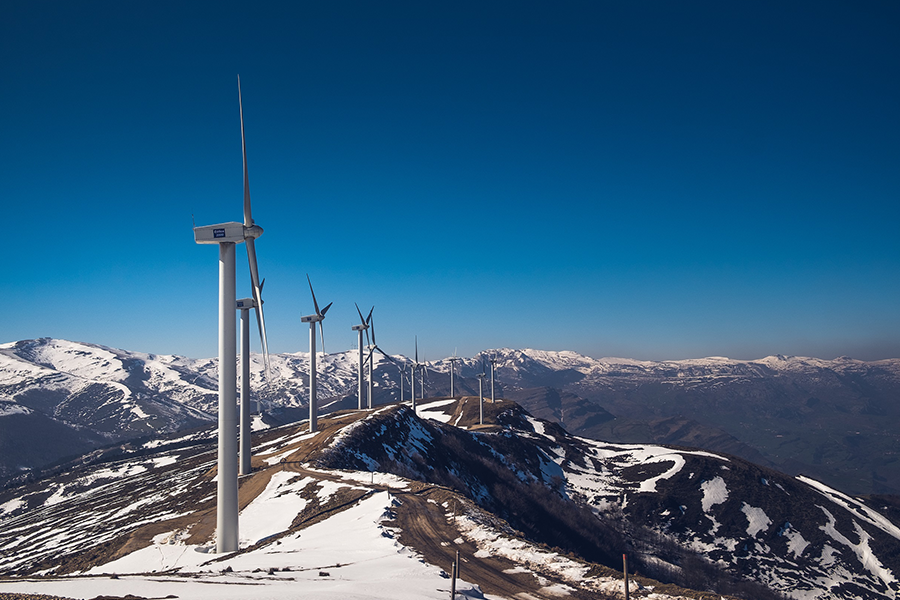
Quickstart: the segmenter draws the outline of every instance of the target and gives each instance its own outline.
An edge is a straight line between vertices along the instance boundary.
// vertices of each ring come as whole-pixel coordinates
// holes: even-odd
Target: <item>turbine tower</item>
[[[371,344],[369,354],[366,360],[368,361],[369,377],[368,402],[368,408],[371,409],[373,401],[373,384],[374,380],[373,371],[373,355],[376,350],[391,362],[396,364],[393,358],[382,350],[377,344],[375,336],[375,331],[374,322],[370,311],[369,320],[369,325],[371,328]]]
[[[254,223],[251,215],[245,144],[244,140],[240,81],[238,77],[244,175],[244,222],[229,222],[206,226],[194,227],[195,242],[199,244],[217,244],[219,248],[218,355],[219,373],[218,389],[219,405],[217,496],[217,553],[234,552],[238,550],[238,463],[236,399],[237,376],[236,369],[236,322],[235,245],[246,241],[254,298],[258,301],[257,314],[264,354],[268,354],[262,311],[261,286],[259,282],[254,240],[263,234],[263,229]]]
[[[496,356],[492,356],[489,360],[491,367],[491,372],[490,370],[491,378],[491,403],[495,402],[494,384],[495,380],[494,375],[495,366],[498,361]]]
[[[322,325],[325,315],[333,303],[329,303],[325,308],[320,311],[308,274],[307,275],[308,281],[315,309],[315,313],[311,315],[301,317],[301,322],[310,324],[310,372],[309,376],[310,392],[310,433],[317,432],[317,413],[318,407],[317,403],[316,372],[316,341],[315,324],[319,324],[322,339],[323,353],[324,351],[324,331]]]
[[[422,400],[426,399],[425,398],[425,393],[424,389],[425,383],[425,378],[427,371],[427,362],[425,359],[423,353],[423,362],[420,371],[420,395]]]
[[[482,372],[476,376],[479,378],[479,424],[483,426],[483,386],[485,375],[486,377],[484,360],[482,358]]]
[[[367,344],[369,339],[368,332],[374,308],[373,306],[367,318],[363,318],[358,306],[356,303],[356,308],[360,317],[361,324],[352,326],[352,330],[358,331],[358,410],[363,410],[364,371],[363,346],[362,342],[363,336],[363,332],[366,332]]]
[[[418,360],[417,339],[417,335],[415,338],[415,352],[414,363],[411,368],[411,394],[412,408],[415,413],[416,407],[415,380],[415,375],[420,365]]]
[[[236,308],[240,313],[240,322],[241,326],[240,333],[240,360],[241,376],[239,436],[239,475],[246,475],[252,473],[251,460],[251,429],[250,406],[250,334],[249,311],[257,307],[256,301],[252,298],[244,298],[236,301]],[[264,362],[268,371],[268,358],[264,348]],[[260,286],[261,291],[264,279]]]
[[[455,350],[453,357],[449,358],[450,364],[450,397],[454,397],[454,376],[455,364],[459,359],[457,356]]]

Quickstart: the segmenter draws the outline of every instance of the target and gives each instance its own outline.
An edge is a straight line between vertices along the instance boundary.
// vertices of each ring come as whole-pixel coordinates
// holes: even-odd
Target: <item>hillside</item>
[[[669,443],[692,445],[734,454],[775,467],[786,473],[811,475],[845,491],[862,494],[900,494],[900,433],[892,425],[900,416],[900,359],[866,362],[843,357],[833,360],[775,355],[748,362],[717,357],[675,361],[639,361],[615,358],[596,359],[569,352],[499,349],[463,361],[461,373],[470,377],[481,370],[481,358],[495,357],[495,376],[505,394],[519,389],[551,386],[588,401],[600,416],[610,412],[617,418],[591,427],[571,427],[574,433],[613,441]],[[530,411],[539,407],[525,402]]]
[[[151,441],[116,461],[82,465],[68,472],[0,494],[0,592],[24,591],[82,597],[135,594],[151,597],[240,597],[254,586],[264,586],[266,597],[444,598],[450,589],[445,575],[458,549],[463,561],[461,590],[471,597],[535,597],[612,598],[621,593],[620,556],[627,551],[639,574],[631,597],[666,598],[703,596],[671,584],[748,598],[775,598],[777,591],[799,599],[894,597],[900,586],[894,575],[900,567],[900,529],[874,509],[812,480],[791,478],[736,458],[694,450],[647,445],[610,444],[576,437],[506,401],[486,406],[486,426],[477,425],[477,398],[437,399],[417,408],[394,404],[369,411],[343,411],[321,420],[322,430],[310,436],[300,424],[259,431],[254,438],[254,474],[241,479],[241,552],[213,555],[215,448],[199,436],[168,446]]]

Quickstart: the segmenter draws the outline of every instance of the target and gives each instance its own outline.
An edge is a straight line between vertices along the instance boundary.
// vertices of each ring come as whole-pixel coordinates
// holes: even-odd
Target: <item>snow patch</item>
[[[745,502],[742,505],[742,509],[748,520],[747,534],[751,537],[755,537],[760,532],[765,530],[770,526],[772,522],[761,508],[753,507]]]
[[[717,477],[711,480],[703,482],[700,487],[703,494],[702,503],[703,512],[709,512],[712,506],[724,503],[728,497],[728,490],[725,482],[722,477]]]

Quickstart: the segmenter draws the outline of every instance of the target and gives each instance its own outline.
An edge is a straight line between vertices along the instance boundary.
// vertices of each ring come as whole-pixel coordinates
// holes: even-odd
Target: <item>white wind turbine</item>
[[[485,367],[483,357],[482,360],[482,372],[476,376],[479,378],[479,424],[483,425],[483,405],[484,401],[483,394],[483,387],[484,379],[486,375],[485,371]]]
[[[450,366],[450,397],[454,397],[454,376],[455,364],[459,359],[457,356],[455,350],[453,357],[449,358]]]
[[[415,338],[415,354],[414,363],[411,367],[411,379],[410,383],[411,393],[412,408],[415,413],[416,407],[415,380],[415,375],[420,366],[418,359],[417,336]],[[424,392],[424,386],[423,389]],[[424,400],[424,394],[423,397]]]
[[[424,400],[426,396],[425,395],[425,381],[427,373],[427,362],[423,352],[423,359],[422,366],[420,372],[420,391],[421,399]]]
[[[376,350],[391,362],[396,364],[393,358],[382,350],[376,343],[374,321],[370,311],[369,320],[369,325],[371,329],[371,344],[368,357],[367,356],[369,374],[368,389],[368,407],[370,410],[373,406],[373,384],[374,380],[373,371],[373,355]]]
[[[259,281],[254,240],[264,233],[262,228],[255,224],[251,216],[249,187],[247,173],[246,149],[244,139],[240,82],[238,78],[244,174],[244,223],[230,222],[194,228],[195,242],[199,244],[217,244],[219,248],[219,287],[218,350],[219,378],[218,385],[219,407],[217,493],[217,553],[234,552],[238,550],[238,466],[236,398],[237,375],[236,370],[236,332],[235,313],[236,305],[235,262],[235,245],[246,241],[254,298],[257,303],[257,317],[264,355],[268,355],[262,307],[261,292],[262,287]]]
[[[357,331],[358,335],[358,410],[363,410],[364,368],[364,362],[363,355],[364,353],[362,340],[363,338],[363,332],[366,332],[367,343],[368,341],[368,331],[372,318],[373,306],[367,318],[363,318],[357,303],[356,307],[362,323],[352,326],[352,330]],[[371,400],[369,403],[371,409]]]
[[[494,403],[495,401],[494,384],[495,380],[494,375],[495,366],[498,361],[496,356],[492,356],[489,360],[491,367],[491,402]]]
[[[322,337],[323,353],[324,351],[324,333],[322,322],[327,312],[333,303],[329,303],[324,309],[320,310],[316,300],[309,276],[307,275],[309,285],[312,297],[314,303],[315,313],[311,315],[301,317],[301,322],[310,324],[310,371],[309,375],[310,393],[310,433],[317,431],[317,413],[318,409],[317,398],[316,375],[317,371],[316,366],[316,339],[315,326],[318,322]]]
[[[236,301],[236,308],[240,313],[240,347],[240,360],[241,378],[239,432],[239,475],[246,475],[252,473],[251,460],[251,426],[250,403],[250,334],[249,311],[259,306],[253,298],[244,298]],[[265,341],[263,341],[263,354],[265,369],[268,374],[268,355]],[[265,340],[263,326],[261,325],[261,340]],[[260,284],[260,293],[264,284],[264,279]]]

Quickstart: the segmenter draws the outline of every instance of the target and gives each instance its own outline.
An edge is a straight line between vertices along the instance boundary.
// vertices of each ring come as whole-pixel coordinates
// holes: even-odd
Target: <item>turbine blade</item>
[[[415,338],[415,362],[417,366],[418,364],[418,360],[417,341],[417,335]]]
[[[317,323],[319,324],[321,341],[322,353],[325,354],[324,330],[323,326],[323,322],[321,320]]]
[[[256,313],[260,335],[260,339],[264,360],[265,369],[268,370],[268,354],[267,341],[261,295],[264,281],[260,284],[258,273],[257,259],[255,249],[255,240],[249,237],[245,242],[247,249],[253,296],[257,304]]]
[[[268,380],[269,356],[267,345],[266,331],[262,306],[261,296],[257,295],[257,304],[256,313],[264,363],[264,367],[266,371]]]
[[[398,364],[396,360],[395,360],[389,355],[383,351],[380,347],[376,346],[374,346],[374,350],[375,349],[391,362],[395,364]]]
[[[238,75],[239,104],[242,142],[243,168],[244,206],[244,225],[249,227],[254,224],[251,213],[251,206],[249,184],[247,158],[243,118],[240,79]]]
[[[370,324],[371,332],[371,336],[372,344],[373,346],[377,345],[375,334],[374,322],[373,320]],[[367,333],[368,335],[368,330]]]
[[[361,321],[361,325],[366,326],[367,324],[365,319],[363,318],[360,310],[357,303],[354,303]]]
[[[310,279],[308,274],[307,273],[307,277],[312,297],[314,303],[315,313],[317,315],[321,314],[319,309],[313,289],[311,283]]]
[[[321,315],[323,318],[327,312],[331,306],[332,306],[333,302],[331,302],[322,310]]]
[[[368,325],[371,321],[373,312],[374,310],[374,305],[370,310],[370,311],[367,318],[366,317],[365,324],[367,324]]]

